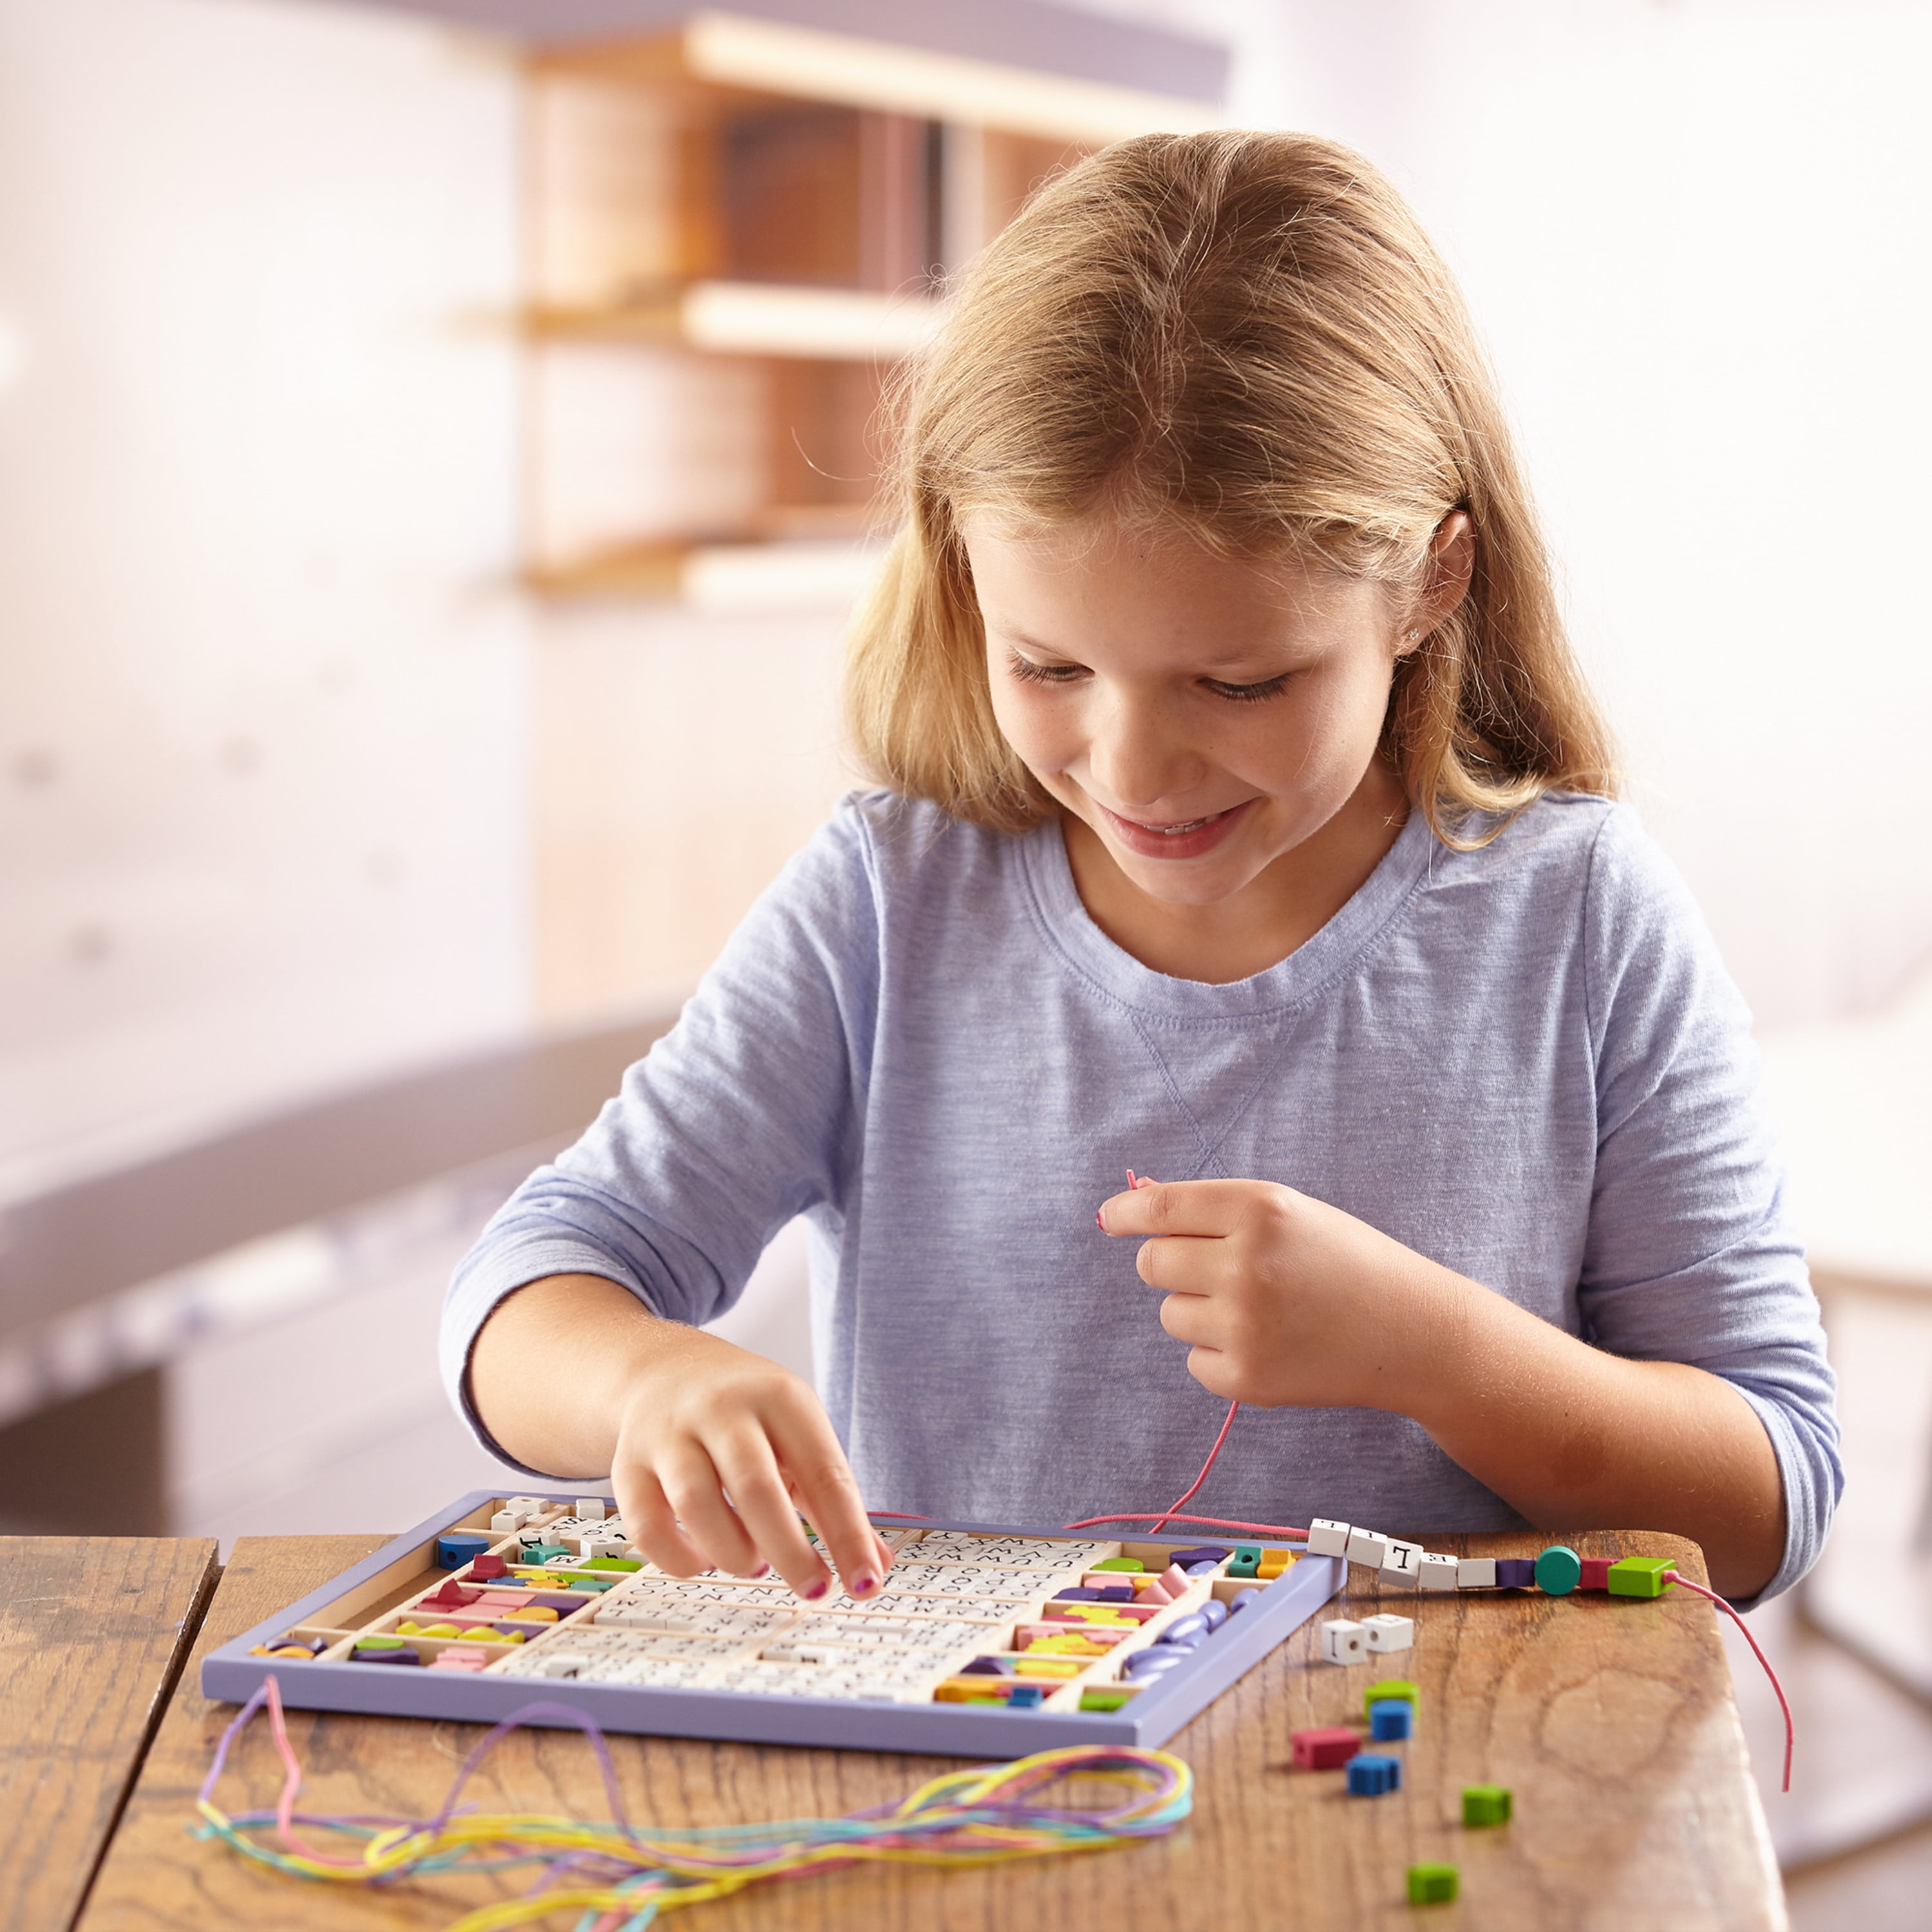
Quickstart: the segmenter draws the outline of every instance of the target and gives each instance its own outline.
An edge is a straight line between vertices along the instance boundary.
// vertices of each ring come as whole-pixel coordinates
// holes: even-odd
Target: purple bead
[[[1534,1563],[1533,1559],[1498,1559],[1496,1566],[1496,1582],[1498,1588],[1531,1588],[1534,1586]]]
[[[1191,1640],[1197,1641],[1209,1634],[1211,1627],[1204,1616],[1197,1612],[1180,1617],[1171,1625],[1156,1642],[1170,1644]]]
[[[1124,1674],[1130,1678],[1161,1674],[1186,1662],[1186,1652],[1151,1647],[1130,1656],[1124,1667]]]
[[[1204,1560],[1185,1567],[1184,1574],[1191,1576],[1213,1574],[1219,1567],[1217,1561]]]
[[[1100,1592],[1096,1588],[1075,1586],[1064,1589],[1056,1593],[1054,1600],[1094,1602],[1100,1600]]]
[[[1231,1616],[1246,1609],[1252,1600],[1258,1598],[1262,1593],[1259,1587],[1252,1586],[1236,1594],[1228,1603],[1228,1612]]]
[[[1198,1613],[1203,1618],[1210,1632],[1219,1628],[1226,1622],[1229,1613],[1228,1606],[1218,1598],[1210,1598],[1202,1606]]]
[[[1134,1600],[1135,1593],[1132,1586],[1123,1586],[1101,1587],[1093,1592],[1093,1599],[1100,1602],[1130,1603]]]
[[[999,1660],[988,1656],[974,1660],[962,1667],[960,1675],[1008,1675],[1008,1670],[1003,1667]]]

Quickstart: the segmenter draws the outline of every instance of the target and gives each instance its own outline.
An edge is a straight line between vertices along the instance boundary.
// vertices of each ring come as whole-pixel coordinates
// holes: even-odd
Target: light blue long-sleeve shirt
[[[1132,1267],[1135,1244],[1104,1237],[1094,1214],[1132,1168],[1168,1180],[1222,1175],[1275,1180],[1334,1204],[1564,1329],[1622,1356],[1692,1363],[1728,1380],[1761,1418],[1783,1474],[1789,1530],[1776,1591],[1816,1559],[1842,1484],[1830,1371],[1800,1250],[1782,1218],[1780,1170],[1759,1107],[1748,1015],[1682,882],[1627,809],[1582,796],[1546,798],[1477,852],[1447,849],[1414,815],[1371,878],[1326,926],[1276,968],[1230,986],[1180,981],[1146,968],[1106,938],[1082,907],[1057,824],[1020,838],[982,830],[880,793],[850,797],[758,903],[683,1012],[577,1144],[531,1178],[489,1225],[452,1285],[442,1331],[448,1385],[488,1447],[464,1388],[469,1347],[491,1307],[520,1284],[560,1272],[608,1276],[668,1318],[701,1324],[730,1307],[771,1235],[800,1214],[813,1228],[812,1318],[822,1396],[871,1505],[938,1516],[1046,1525],[1171,1503],[1198,1472],[1226,1407],[1193,1381]],[[1521,1527],[1522,1519],[1405,1417],[1365,1408],[1244,1408],[1192,1510],[1206,1516],[1298,1524],[1318,1514],[1406,1534]]]

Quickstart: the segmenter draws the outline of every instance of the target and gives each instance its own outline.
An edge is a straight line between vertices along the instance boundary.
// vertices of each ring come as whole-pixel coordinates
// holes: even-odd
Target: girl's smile
[[[1242,818],[1258,801],[1252,799],[1226,810],[1177,824],[1148,824],[1116,812],[1102,804],[1099,808],[1119,842],[1140,856],[1167,862],[1196,859],[1213,850],[1237,828]]]

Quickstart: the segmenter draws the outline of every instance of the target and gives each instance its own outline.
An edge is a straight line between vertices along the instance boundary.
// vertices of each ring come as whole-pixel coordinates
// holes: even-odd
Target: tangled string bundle
[[[199,1796],[202,1838],[218,1837],[242,1856],[294,1876],[339,1882],[385,1885],[410,1879],[533,1865],[542,1868],[531,1890],[464,1915],[449,1932],[495,1932],[574,1910],[577,1932],[639,1932],[663,1911],[723,1898],[758,1882],[803,1877],[866,1862],[973,1867],[1112,1846],[1170,1832],[1192,1809],[1192,1774],[1184,1761],[1168,1753],[1119,1748],[1062,1749],[944,1774],[897,1803],[838,1817],[712,1827],[640,1828],[627,1820],[607,1742],[593,1721],[569,1706],[539,1702],[522,1707],[486,1734],[463,1762],[439,1811],[429,1820],[298,1813],[293,1808],[303,1777],[286,1729],[278,1680],[272,1675],[226,1730]],[[458,1809],[462,1790],[490,1751],[509,1732],[540,1719],[574,1724],[586,1732],[596,1754],[612,1816],[608,1823],[532,1814],[489,1814]],[[265,1704],[286,1776],[275,1808],[228,1816],[212,1800],[232,1742]],[[1038,1802],[1048,1786],[1076,1775],[1124,1786],[1120,1803],[1099,1811],[1064,1808]],[[296,1827],[362,1842],[356,1856],[333,1858],[304,1843]]]

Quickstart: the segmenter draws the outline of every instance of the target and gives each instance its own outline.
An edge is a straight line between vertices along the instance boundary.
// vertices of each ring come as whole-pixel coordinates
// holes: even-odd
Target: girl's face
[[[1184,532],[1094,517],[1072,526],[1016,527],[983,520],[968,523],[965,538],[985,626],[992,704],[1004,736],[1048,794],[1094,831],[1126,878],[1154,900],[1204,907],[1229,900],[1334,819],[1373,776],[1374,809],[1400,813],[1400,791],[1376,758],[1396,657],[1412,645],[1408,631],[1442,614],[1440,608],[1405,617],[1382,587],[1294,563],[1232,560],[1210,553]],[[1444,532],[1463,542],[1464,520],[1454,517]]]

